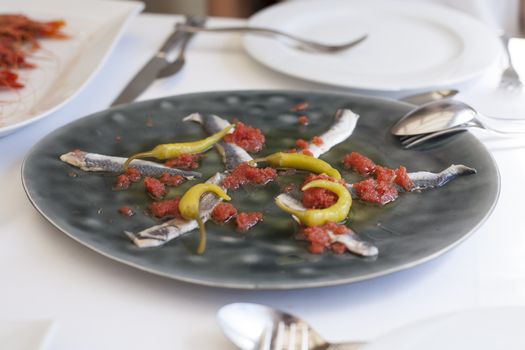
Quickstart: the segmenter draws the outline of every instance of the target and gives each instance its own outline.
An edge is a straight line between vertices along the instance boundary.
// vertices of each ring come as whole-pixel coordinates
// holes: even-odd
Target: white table
[[[101,256],[67,237],[42,218],[27,200],[20,181],[20,165],[30,147],[49,132],[75,119],[106,108],[131,77],[148,59],[172,29],[173,16],[140,15],[130,26],[106,65],[77,98],[50,117],[6,137],[0,139],[0,191],[2,198],[0,209],[0,319],[54,319],[59,327],[49,349],[234,349],[215,323],[215,314],[219,307],[230,302],[246,301],[272,305],[303,316],[329,340],[361,339],[369,340],[399,326],[439,314],[480,307],[503,305],[525,305],[525,250],[524,205],[525,141],[500,140],[485,134],[479,135],[495,157],[501,172],[502,186],[500,199],[492,215],[473,236],[445,255],[415,268],[361,283],[318,289],[287,291],[242,291],[201,287],[167,279],[143,272]],[[186,67],[179,75],[155,83],[140,99],[198,91],[241,89],[316,89],[330,91],[342,90],[292,79],[261,66],[243,52],[239,37],[232,35],[216,36],[199,34],[189,49]],[[505,116],[525,116],[525,99],[523,94],[510,97],[496,92],[498,67],[479,80],[460,87],[464,91],[460,97],[485,112]],[[214,20],[215,24],[236,22],[232,20]]]

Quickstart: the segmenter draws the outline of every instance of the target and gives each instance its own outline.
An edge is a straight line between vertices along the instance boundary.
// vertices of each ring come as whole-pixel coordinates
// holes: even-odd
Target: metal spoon
[[[424,134],[429,134],[459,127],[469,128],[475,127],[492,131],[502,135],[513,134],[524,134],[525,130],[518,131],[513,129],[517,126],[524,128],[525,124],[523,120],[496,118],[481,115],[475,109],[463,102],[449,99],[444,99],[425,104],[412,110],[399,120],[391,129],[392,135],[402,136]],[[510,128],[507,130],[492,126],[488,120],[493,120],[504,121]]]
[[[416,105],[422,105],[429,102],[449,98],[451,98],[459,93],[459,91],[455,89],[443,89],[437,90],[428,91],[403,97],[398,100]]]
[[[247,303],[234,303],[223,306],[217,313],[217,319],[220,326],[225,335],[236,345],[242,350],[252,350],[265,348],[262,344],[266,334],[274,338],[281,338],[281,343],[291,338],[295,338],[295,346],[291,347],[289,342],[287,348],[295,349],[328,350],[356,350],[365,344],[361,342],[356,342],[336,344],[331,344],[326,341],[305,322],[293,315],[263,305]],[[301,330],[303,336],[296,336],[290,337],[289,331],[293,329],[298,331]],[[267,348],[280,348],[283,346],[276,346],[272,340],[271,342],[265,342],[273,344]],[[278,335],[278,328],[283,329],[283,326],[287,331]]]

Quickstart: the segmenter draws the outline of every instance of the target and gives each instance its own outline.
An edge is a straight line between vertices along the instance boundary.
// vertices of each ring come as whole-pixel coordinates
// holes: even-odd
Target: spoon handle
[[[325,350],[356,350],[360,349],[368,343],[362,342],[349,342],[347,343],[342,343],[332,344]]]
[[[505,118],[507,119],[500,118],[490,117],[483,115],[478,114],[479,118],[478,121],[481,127],[494,132],[501,135],[525,135],[525,119],[513,119]]]

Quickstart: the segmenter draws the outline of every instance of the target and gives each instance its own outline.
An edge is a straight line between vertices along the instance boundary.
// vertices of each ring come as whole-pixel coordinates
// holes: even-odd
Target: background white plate
[[[285,45],[277,40],[253,35],[246,35],[244,41],[245,50],[255,59],[273,69],[299,78],[333,85],[363,89],[388,91],[420,89],[454,84],[474,78],[498,62],[502,49],[497,35],[480,22],[458,11],[430,3],[362,0],[304,0],[287,2],[273,6],[254,15],[248,23],[252,26],[270,27],[326,43],[339,43],[354,39],[364,34],[369,34],[368,39],[355,47],[339,53],[327,54],[305,52]]]
[[[41,40],[42,48],[29,57],[28,61],[37,65],[35,69],[17,70],[25,86],[22,90],[0,91],[0,137],[10,133],[23,126],[39,120],[59,108],[79,93],[103,64],[119,38],[126,24],[144,8],[142,3],[133,1],[59,0],[38,1],[34,0],[18,0],[0,3],[0,13],[20,13],[38,20],[64,19],[67,23],[63,31],[71,37],[67,40]]]
[[[417,322],[392,332],[365,346],[362,350],[444,350],[468,350],[472,349],[479,350],[493,350],[497,349],[514,350],[525,350],[525,333],[523,329],[525,322],[525,307],[521,306],[509,307],[504,307],[470,310],[437,317],[427,320]]]
[[[0,348],[3,350],[43,350],[47,349],[55,328],[52,321],[46,320],[32,320],[30,321],[0,321]]]

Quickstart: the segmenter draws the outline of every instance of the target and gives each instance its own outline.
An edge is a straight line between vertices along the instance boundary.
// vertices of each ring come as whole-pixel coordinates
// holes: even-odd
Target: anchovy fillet
[[[243,162],[252,161],[253,159],[244,149],[235,144],[222,141],[219,141],[216,145],[218,150],[222,157],[226,170],[231,170],[233,169]],[[210,114],[204,115],[198,113],[194,113],[182,119],[185,121],[192,121],[201,124],[208,134],[214,134],[231,125],[229,122],[215,115]]]
[[[468,167],[464,165],[454,165],[454,164],[438,173],[423,171],[407,173],[407,175],[414,185],[409,192],[425,190],[441,187],[459,177],[474,174],[476,174],[476,169]],[[347,187],[354,199],[359,199],[353,188],[353,184],[348,184]],[[406,192],[403,188],[397,185],[396,188],[399,192]]]
[[[350,252],[358,255],[367,257],[376,256],[378,253],[378,248],[369,242],[363,240],[353,231],[349,227],[346,233],[339,235],[329,232],[330,244],[338,242],[344,244]],[[308,210],[302,203],[290,195],[285,193],[278,195],[277,197],[282,203],[291,208],[297,210]],[[297,218],[292,215],[293,218],[298,222]]]
[[[414,186],[410,191],[423,190],[441,187],[445,185],[458,177],[467,175],[476,174],[476,169],[468,167],[464,165],[454,165],[454,164],[438,173],[433,173],[424,171],[409,173],[407,174],[411,181],[413,182]]]
[[[59,156],[62,161],[79,168],[84,171],[95,172],[103,172],[120,173],[124,171],[123,165],[127,158],[110,156],[100,154],[83,152],[83,151],[76,150]],[[130,163],[130,167],[139,170],[142,175],[157,177],[165,173],[172,175],[180,175],[188,179],[193,179],[201,176],[200,172],[188,171],[175,168],[171,168],[158,163],[141,160],[134,160]]]
[[[175,218],[167,221],[162,224],[158,225],[152,227],[136,233],[125,231],[125,233],[132,242],[137,246],[141,248],[154,247],[162,245],[171,240],[179,237],[183,234],[198,228],[197,220],[187,220],[179,218]],[[200,200],[199,208],[202,221],[205,222],[209,219],[212,211],[222,200],[211,193],[206,193]],[[220,185],[225,175],[221,173],[217,173],[205,182],[207,183]]]
[[[308,150],[317,158],[321,155],[329,151],[333,147],[349,138],[352,134],[357,124],[359,117],[360,116],[348,109],[338,109],[335,115],[335,123],[324,133],[318,136],[323,140],[322,144],[317,145],[310,143]]]

